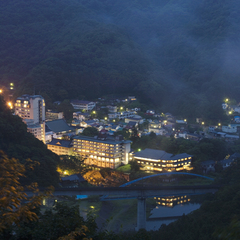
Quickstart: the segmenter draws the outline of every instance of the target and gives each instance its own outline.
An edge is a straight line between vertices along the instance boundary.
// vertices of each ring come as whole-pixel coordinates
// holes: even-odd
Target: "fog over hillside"
[[[239,101],[240,77],[239,15],[240,3],[235,0],[226,1],[202,0],[197,1],[187,0],[127,0],[118,1],[108,0],[62,0],[58,1],[50,0],[11,0],[0,3],[0,13],[3,17],[0,26],[1,37],[0,42],[0,81],[5,83],[10,80],[19,83],[20,89],[19,93],[32,93],[33,89],[52,101],[73,98],[94,98],[107,94],[134,94],[144,101],[152,102],[160,110],[191,116],[204,116],[207,109],[220,107],[220,103],[224,97],[230,97]]]

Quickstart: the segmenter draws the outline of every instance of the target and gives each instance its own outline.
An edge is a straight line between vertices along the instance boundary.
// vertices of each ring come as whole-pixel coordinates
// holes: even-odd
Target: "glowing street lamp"
[[[107,120],[107,117],[103,118],[106,120]]]
[[[3,92],[1,88],[0,90],[0,94]]]
[[[7,103],[10,109],[13,109],[13,106],[11,102],[9,102]]]
[[[229,111],[229,115],[233,114],[232,113],[232,111]]]
[[[218,126],[221,126],[221,123],[218,123]]]
[[[138,150],[139,151],[141,151],[140,147]]]
[[[206,123],[202,122],[202,126],[203,125]]]

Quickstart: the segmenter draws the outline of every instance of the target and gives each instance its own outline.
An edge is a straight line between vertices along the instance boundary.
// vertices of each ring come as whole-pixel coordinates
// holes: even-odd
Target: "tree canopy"
[[[240,20],[238,12],[239,2],[235,0],[210,1],[202,0],[195,2],[188,0],[175,1],[163,0],[159,1],[125,0],[118,2],[114,2],[107,0],[78,1],[16,0],[9,0],[0,2],[0,12],[2,19],[0,26],[1,35],[0,42],[0,78],[2,84],[8,85],[10,80],[16,83],[16,97],[23,93],[35,93],[40,94],[50,101],[69,99],[73,98],[92,99],[108,94],[134,94],[146,102],[150,102],[164,111],[169,111],[176,115],[184,115],[188,117],[203,117],[218,118],[222,109],[216,108],[226,96],[240,101],[238,92],[240,88],[239,53],[240,49],[238,45]]]
[[[41,186],[58,186],[59,179],[59,175],[56,170],[59,159],[58,155],[54,154],[54,153],[47,149],[46,145],[33,136],[31,133],[27,132],[27,126],[23,123],[21,118],[17,116],[12,115],[5,102],[0,95],[0,149],[6,153],[9,158],[13,158],[18,159],[21,164],[25,164],[28,159],[39,162],[39,165],[36,165],[33,171],[29,171],[25,172],[26,178],[21,179],[22,184],[29,184],[32,182],[37,182]]]

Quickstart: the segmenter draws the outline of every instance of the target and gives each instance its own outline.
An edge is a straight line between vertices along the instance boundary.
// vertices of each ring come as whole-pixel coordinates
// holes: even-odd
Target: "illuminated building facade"
[[[130,152],[130,147],[131,141],[122,141],[106,140],[83,136],[78,136],[73,139],[73,153],[81,156],[85,158],[84,164],[91,165],[102,168],[110,168],[114,169],[118,167],[121,163],[128,164]]]
[[[25,94],[27,95],[21,95],[23,96],[17,98],[15,104],[15,115],[17,115],[23,119],[23,120],[27,125],[28,131],[30,132],[37,138],[45,143],[45,102],[42,96],[38,95],[34,95],[32,96]]]
[[[72,145],[70,140],[66,140],[52,139],[52,141],[48,143],[47,144],[47,148],[58,155],[72,155]]]
[[[161,150],[150,149],[146,149],[135,153],[134,158],[137,162],[137,163],[141,165],[144,170],[165,171],[170,171],[168,172],[175,171],[180,171],[186,169],[186,170],[190,170],[191,169],[191,165],[192,155],[191,155],[184,153],[176,155],[171,154],[167,153],[166,152]]]
[[[80,100],[73,100],[71,101],[71,105],[72,105],[74,109],[79,109],[89,111],[93,109],[96,105],[96,104],[97,103],[88,101]]]
[[[46,120],[50,120],[63,119],[64,115],[63,117],[63,112],[58,112],[50,110],[49,109],[46,113]]]
[[[168,207],[172,207],[176,205],[183,204],[189,202],[190,202],[191,199],[187,196],[186,195],[182,196],[176,196],[160,197],[155,197],[153,198],[157,200],[157,204],[160,205]]]
[[[33,123],[43,123],[41,122],[45,121],[45,102],[42,96],[38,95],[34,95],[32,96],[25,94],[27,95],[21,95],[23,96],[17,98],[15,104],[15,114],[22,118],[23,120],[25,119],[29,119],[33,120]]]

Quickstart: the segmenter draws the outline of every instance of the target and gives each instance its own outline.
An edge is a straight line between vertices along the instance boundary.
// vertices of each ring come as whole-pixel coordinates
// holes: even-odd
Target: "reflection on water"
[[[177,196],[161,197],[154,197],[155,200],[158,205],[162,205],[168,207],[172,207],[176,205],[185,203],[190,202],[191,199],[187,196],[186,195],[182,196]]]
[[[170,196],[172,197],[158,198],[159,197],[155,198],[157,202],[157,206],[153,209],[151,210],[151,214],[149,218],[146,223],[146,229],[149,230],[155,230],[159,229],[162,224],[166,224],[167,225],[172,222],[176,220],[181,216],[185,213],[185,215],[199,208],[201,204],[195,203],[190,203],[190,201],[189,197],[185,196],[178,197]]]

